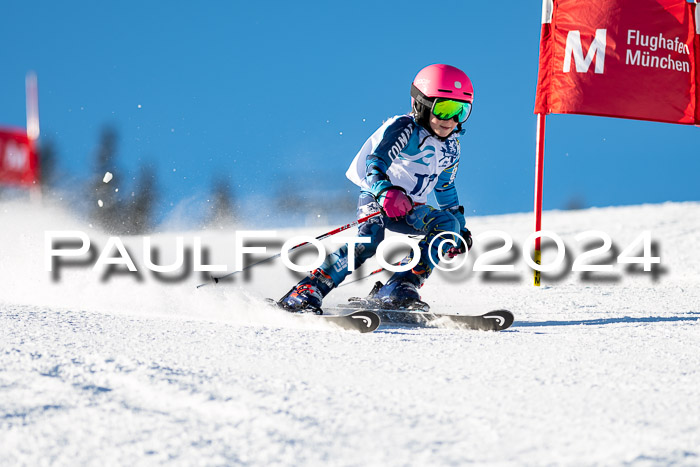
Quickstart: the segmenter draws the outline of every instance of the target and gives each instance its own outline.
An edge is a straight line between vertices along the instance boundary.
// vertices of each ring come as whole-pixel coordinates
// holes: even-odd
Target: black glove
[[[458,255],[466,252],[471,249],[473,242],[471,232],[466,228],[460,231],[460,236],[463,238],[458,241],[459,245],[456,247],[451,247],[447,252],[447,257],[452,258]]]

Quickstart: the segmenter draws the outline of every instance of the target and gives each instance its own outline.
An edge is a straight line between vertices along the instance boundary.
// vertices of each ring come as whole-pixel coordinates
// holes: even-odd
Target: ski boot
[[[291,289],[288,293],[277,302],[278,306],[290,312],[300,313],[304,313],[308,312],[320,315],[323,314],[322,307],[322,301],[325,296],[333,287],[333,283],[330,277],[321,270],[317,269]]]
[[[418,290],[421,284],[419,278],[413,275],[403,275],[390,279],[388,283],[382,286],[381,282],[376,283],[368,299],[384,308],[395,310],[418,311],[429,311],[429,305],[421,300]]]

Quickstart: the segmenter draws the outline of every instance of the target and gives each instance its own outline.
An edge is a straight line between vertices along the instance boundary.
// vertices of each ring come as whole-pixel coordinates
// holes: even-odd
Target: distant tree
[[[224,177],[220,177],[214,180],[212,197],[210,201],[209,212],[205,224],[211,227],[217,227],[221,228],[225,226],[233,224],[236,220],[236,208],[235,199],[232,190],[230,180]]]
[[[581,195],[577,195],[568,199],[564,206],[564,210],[580,210],[585,208],[586,204],[584,199]]]
[[[278,211],[287,214],[296,214],[306,209],[307,201],[303,196],[296,185],[288,181],[278,184],[275,203]]]
[[[354,190],[346,190],[341,188],[325,190],[312,189],[297,182],[289,181],[278,186],[275,203],[278,212],[287,216],[291,225],[308,225],[323,224],[337,217],[352,217],[355,213],[357,194]]]
[[[135,187],[127,201],[125,206],[127,214],[126,229],[128,234],[142,234],[150,231],[154,225],[153,212],[155,201],[157,197],[157,185],[156,174],[153,168],[148,165],[141,166],[139,175]]]
[[[40,184],[43,196],[50,195],[57,182],[56,177],[56,170],[57,152],[53,141],[49,140],[45,140],[40,144],[38,152],[39,157],[40,179]]]
[[[118,136],[116,131],[112,126],[107,126],[102,129],[96,153],[96,171],[91,186],[91,192],[88,198],[92,206],[91,217],[96,225],[108,231],[117,233],[123,229],[124,221],[119,200],[119,195],[116,190],[119,186],[119,176],[115,162]],[[104,178],[108,171],[113,176],[109,182],[104,182]]]

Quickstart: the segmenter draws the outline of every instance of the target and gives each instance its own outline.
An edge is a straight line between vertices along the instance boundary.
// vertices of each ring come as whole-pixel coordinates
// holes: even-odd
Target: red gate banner
[[[28,137],[25,130],[16,130],[0,129],[0,183],[23,185],[31,185],[38,181],[39,170],[37,154],[35,150],[34,142]]]
[[[697,5],[681,0],[544,0],[539,69],[535,113],[583,114],[685,124],[700,124],[700,20]]]

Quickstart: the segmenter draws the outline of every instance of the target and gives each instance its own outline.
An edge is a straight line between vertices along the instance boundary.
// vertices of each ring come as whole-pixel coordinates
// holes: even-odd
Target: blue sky
[[[25,126],[24,77],[29,69],[38,74],[42,139],[54,142],[60,157],[58,165],[66,183],[94,176],[94,156],[101,127],[112,124],[119,132],[118,159],[123,174],[135,172],[141,163],[154,164],[163,193],[159,206],[162,215],[174,205],[208,198],[214,176],[230,176],[238,197],[256,212],[275,208],[264,201],[284,185],[315,195],[356,189],[343,174],[357,151],[384,119],[410,110],[409,86],[417,71],[430,63],[449,63],[465,70],[475,85],[475,104],[462,141],[462,161],[457,181],[461,201],[472,216],[533,210],[536,117],[533,112],[537,75],[541,1],[507,3],[448,1],[433,5],[426,2],[112,2],[29,2],[12,2],[3,8],[0,90],[0,125]],[[700,199],[698,129],[686,126],[595,117],[554,115],[547,118],[544,209],[560,209],[576,198],[588,207]]]

